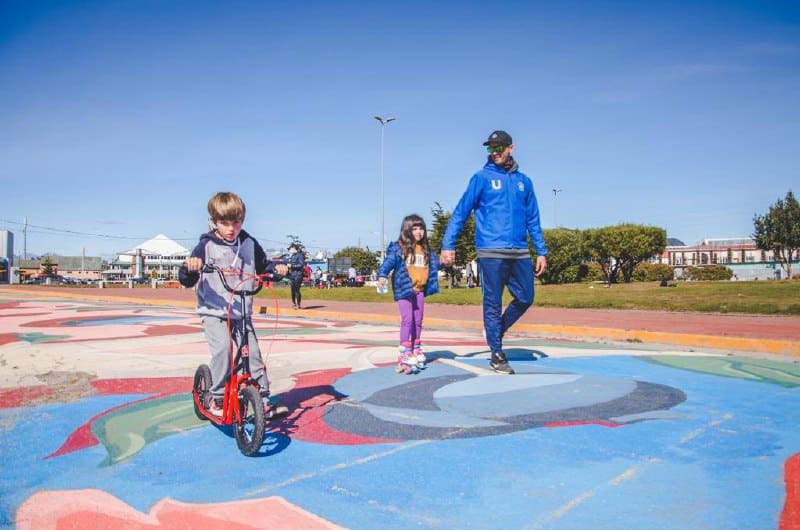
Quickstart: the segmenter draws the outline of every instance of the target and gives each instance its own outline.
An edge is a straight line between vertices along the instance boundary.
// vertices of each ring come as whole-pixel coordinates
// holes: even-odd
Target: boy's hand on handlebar
[[[198,257],[188,257],[185,263],[188,271],[200,271],[203,267],[204,264],[202,259]]]
[[[280,275],[285,277],[288,273],[288,266],[286,265],[276,265],[275,268],[275,272]]]

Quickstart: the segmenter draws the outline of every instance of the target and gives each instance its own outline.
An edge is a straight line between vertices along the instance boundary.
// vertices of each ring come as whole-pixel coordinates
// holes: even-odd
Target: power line
[[[143,239],[149,239],[149,237],[130,236],[126,236],[110,234],[102,234],[78,231],[30,224],[26,224],[23,226],[49,231],[47,232],[36,232],[34,233],[51,234],[56,234],[80,236],[84,236],[97,237],[107,239],[121,239],[119,240],[130,239],[134,240]],[[10,223],[16,225],[23,225],[23,223],[5,219],[0,219],[0,222]]]
[[[25,223],[6,219],[0,219],[0,222],[18,226],[22,226],[26,234],[55,235],[66,237],[85,237],[97,238],[107,240],[115,240],[146,241],[152,238],[152,236],[130,236],[115,234],[108,234],[88,232],[30,224],[27,223],[27,217]],[[266,243],[281,245],[286,245],[287,241],[275,240],[253,236],[261,243]],[[340,249],[345,247],[334,246],[306,245],[306,248],[322,250],[333,249]],[[174,241],[184,241],[186,242],[197,241],[197,237],[185,238],[171,238]]]

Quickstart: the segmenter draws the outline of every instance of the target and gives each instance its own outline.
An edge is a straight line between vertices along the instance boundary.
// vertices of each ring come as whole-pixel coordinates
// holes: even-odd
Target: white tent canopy
[[[124,262],[131,262],[134,256],[140,253],[146,256],[158,256],[168,258],[181,259],[186,258],[191,251],[163,234],[159,234],[151,239],[140,244],[124,253],[120,253],[118,257],[119,261]]]

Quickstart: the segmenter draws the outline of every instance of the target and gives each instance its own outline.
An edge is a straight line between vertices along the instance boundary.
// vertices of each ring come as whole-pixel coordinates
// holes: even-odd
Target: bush
[[[734,272],[723,265],[708,265],[710,266],[698,267],[691,266],[686,268],[683,275],[684,279],[696,281],[730,280]]]
[[[592,262],[588,262],[577,265],[571,265],[560,272],[557,278],[557,283],[562,284],[568,283],[591,282],[604,280],[602,268],[598,263]]]
[[[637,265],[632,274],[632,279],[635,281],[649,281],[674,280],[674,270],[672,266],[664,264],[641,263]]]
[[[567,267],[558,274],[557,282],[561,284],[568,283],[575,283],[580,281],[581,275],[581,269],[586,267],[583,265],[572,265]]]

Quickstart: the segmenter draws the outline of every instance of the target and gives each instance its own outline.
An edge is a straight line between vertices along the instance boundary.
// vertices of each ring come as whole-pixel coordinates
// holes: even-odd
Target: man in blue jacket
[[[498,373],[514,374],[502,349],[502,336],[532,305],[534,297],[534,270],[527,241],[529,234],[537,254],[535,270],[536,277],[543,273],[547,266],[547,249],[541,227],[539,209],[532,182],[526,175],[520,172],[512,154],[514,147],[511,136],[506,131],[498,130],[492,133],[484,144],[489,152],[488,160],[482,169],[472,176],[467,188],[453,212],[442,240],[441,263],[447,266],[452,265],[455,258],[455,243],[462,228],[470,213],[475,212],[475,243],[478,256],[483,294],[483,313],[485,336],[491,351],[490,367]],[[502,312],[502,294],[506,286],[514,299]]]

